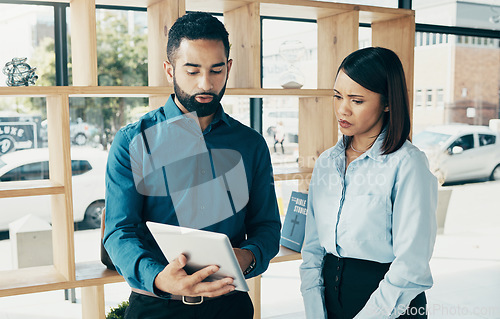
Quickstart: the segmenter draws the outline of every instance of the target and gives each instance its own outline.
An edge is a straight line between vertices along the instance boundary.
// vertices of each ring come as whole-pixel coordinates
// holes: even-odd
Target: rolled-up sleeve
[[[324,257],[326,253],[324,248],[320,244],[318,233],[318,228],[315,220],[313,202],[314,191],[313,187],[314,183],[314,172],[313,174],[308,194],[308,205],[306,219],[305,239],[302,249],[302,257],[303,261],[300,267],[301,289],[307,318],[316,319],[326,318],[326,312],[324,296],[324,286],[322,272]]]
[[[406,311],[409,304],[416,296],[432,286],[433,282],[429,264],[435,242],[437,227],[436,223],[437,191],[437,181],[428,168],[428,161],[424,154],[417,150],[412,150],[403,159],[398,171],[392,194],[393,211],[392,216],[392,227],[393,249],[395,258],[380,285],[372,294],[368,302],[355,318],[363,319],[372,318],[396,318]]]

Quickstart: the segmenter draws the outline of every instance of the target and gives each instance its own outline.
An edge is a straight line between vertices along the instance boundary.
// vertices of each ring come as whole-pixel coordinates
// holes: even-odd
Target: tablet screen
[[[215,281],[226,277],[230,277],[234,279],[233,284],[236,290],[243,291],[249,291],[248,287],[228,237],[224,234],[181,227],[152,222],[145,222],[166,258],[170,262],[177,258],[180,254],[184,254],[187,258],[187,264],[184,268],[187,274],[191,274],[209,265],[216,265],[220,268],[218,272],[208,277],[205,281]]]

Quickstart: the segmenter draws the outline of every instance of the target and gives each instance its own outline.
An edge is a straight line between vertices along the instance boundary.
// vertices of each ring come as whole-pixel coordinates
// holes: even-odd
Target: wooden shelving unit
[[[82,315],[84,319],[104,318],[104,284],[124,281],[116,272],[107,270],[98,262],[75,264],[72,206],[69,117],[69,98],[77,96],[126,96],[149,97],[150,106],[163,105],[172,90],[168,85],[162,69],[167,39],[164,30],[169,28],[177,18],[187,11],[202,11],[223,13],[232,46],[231,57],[234,61],[226,95],[255,97],[278,96],[295,96],[299,98],[299,169],[276,169],[274,178],[278,181],[295,179],[304,181],[299,188],[306,191],[315,161],[322,152],[336,143],[338,130],[333,110],[333,83],[337,68],[344,57],[358,48],[358,30],[360,22],[372,24],[372,45],[390,48],[400,56],[406,73],[409,93],[411,102],[413,87],[413,55],[415,28],[415,16],[412,10],[395,9],[307,0],[70,0],[53,0],[70,4],[72,38],[73,87],[44,87],[0,88],[0,96],[46,96],[49,134],[50,181],[5,182],[0,184],[0,198],[26,196],[47,195],[52,197],[53,245],[54,262],[52,266],[38,267],[0,272],[0,296],[6,296],[44,291],[82,287]],[[147,8],[148,20],[148,35],[149,87],[97,87],[96,19],[95,4],[143,7]],[[318,23],[318,89],[281,90],[260,88],[260,69],[261,39],[260,16],[313,19]],[[256,311],[256,318],[260,318],[260,277],[251,283]],[[300,254],[283,250],[272,262],[277,262],[298,259]]]

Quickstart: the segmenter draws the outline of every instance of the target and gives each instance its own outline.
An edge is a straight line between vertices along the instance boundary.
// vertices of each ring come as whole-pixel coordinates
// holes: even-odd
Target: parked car
[[[415,135],[413,139],[414,144],[426,153],[432,170],[441,182],[452,182],[485,179],[496,180],[500,180],[500,135],[486,126],[481,126],[462,124],[450,125],[431,127]]]
[[[80,117],[75,122],[70,120],[70,138],[72,143],[76,145],[81,146],[85,145],[91,139],[95,137],[98,132],[98,128],[96,126],[83,121]],[[47,120],[41,121],[41,134],[44,141],[48,140],[47,125]]]
[[[79,117],[76,122],[70,122],[70,135],[71,141],[75,144],[80,146],[84,145],[88,142],[90,138],[94,137],[98,131],[97,127],[91,124],[85,122]]]
[[[87,147],[76,147],[71,150],[73,209],[74,221],[79,223],[84,228],[96,228],[100,227],[102,211],[104,207],[105,181],[105,170],[107,159],[107,152]],[[49,155],[47,147],[38,149],[24,150],[9,153],[0,157],[0,182],[49,179]],[[0,231],[7,230],[9,223],[29,214],[33,214],[51,222],[50,196],[36,196],[5,198],[0,200],[1,211],[0,218]]]

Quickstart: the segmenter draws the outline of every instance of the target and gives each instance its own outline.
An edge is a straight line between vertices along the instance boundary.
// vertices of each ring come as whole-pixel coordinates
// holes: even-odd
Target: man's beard
[[[190,112],[196,112],[197,117],[203,117],[208,116],[215,113],[225,92],[227,80],[220,92],[217,94],[209,92],[201,92],[194,95],[190,95],[184,91],[178,86],[174,76],[173,84],[174,82],[174,89],[175,95],[179,102]],[[205,103],[201,103],[195,100],[197,95],[209,95],[213,97],[212,101]]]

